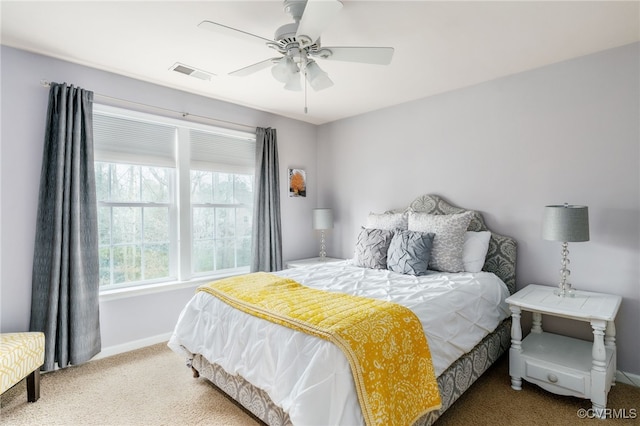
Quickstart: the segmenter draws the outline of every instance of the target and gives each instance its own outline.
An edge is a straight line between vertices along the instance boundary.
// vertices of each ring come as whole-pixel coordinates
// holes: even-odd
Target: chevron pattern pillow
[[[434,236],[436,234],[401,230],[396,230],[389,246],[387,257],[387,269],[400,273],[418,276],[427,274]]]
[[[354,265],[367,268],[378,269],[387,269],[387,254],[390,243],[394,233],[392,230],[374,229],[370,229],[362,228],[358,236],[354,256]]]

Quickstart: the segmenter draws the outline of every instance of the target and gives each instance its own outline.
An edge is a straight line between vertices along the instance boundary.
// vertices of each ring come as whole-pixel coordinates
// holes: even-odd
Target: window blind
[[[190,139],[190,149],[191,169],[236,173],[253,173],[255,165],[255,154],[256,144],[255,139],[251,139],[203,131],[192,129],[189,131]]]
[[[99,161],[132,163],[168,167],[175,167],[176,135],[177,130],[175,126],[128,119],[94,112],[93,124],[95,159]]]

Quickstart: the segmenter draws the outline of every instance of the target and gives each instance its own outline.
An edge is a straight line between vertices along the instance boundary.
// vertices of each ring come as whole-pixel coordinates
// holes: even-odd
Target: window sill
[[[174,281],[135,286],[101,291],[99,297],[100,302],[106,302],[126,298],[142,296],[150,294],[172,291],[188,288],[194,288],[212,281],[233,276],[241,275],[247,273],[247,271],[242,271],[211,276],[194,278],[188,281]]]

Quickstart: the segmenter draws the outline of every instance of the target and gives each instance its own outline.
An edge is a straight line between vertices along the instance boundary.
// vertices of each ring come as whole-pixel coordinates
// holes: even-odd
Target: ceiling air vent
[[[184,64],[176,63],[169,69],[201,80],[210,81],[215,74],[206,72]]]

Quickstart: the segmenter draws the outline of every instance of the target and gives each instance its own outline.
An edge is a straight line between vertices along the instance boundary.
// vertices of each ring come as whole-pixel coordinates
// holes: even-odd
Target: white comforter
[[[238,374],[254,385],[266,391],[274,403],[283,408],[295,425],[349,425],[364,424],[348,362],[341,351],[330,342],[259,319],[232,308],[205,292],[198,292],[186,306],[180,316],[169,345],[175,352],[185,355],[200,353],[210,362],[218,364],[230,374]],[[289,277],[307,286],[396,302],[413,310],[422,322],[431,352],[436,375],[440,375],[451,363],[470,350],[510,314],[504,299],[509,295],[507,286],[492,273],[434,273],[419,277],[404,275],[385,270],[375,270],[356,267],[346,262],[280,271],[276,274]]]

